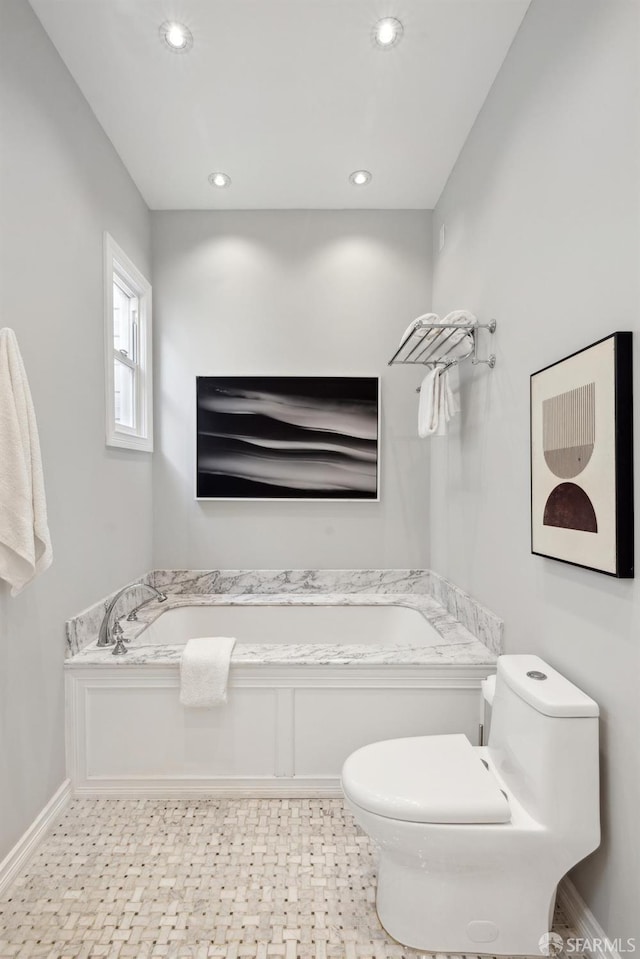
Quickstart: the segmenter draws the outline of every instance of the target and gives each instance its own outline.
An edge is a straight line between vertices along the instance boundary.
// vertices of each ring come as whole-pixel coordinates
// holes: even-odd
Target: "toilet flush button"
[[[495,923],[488,921],[476,920],[467,924],[466,931],[468,936],[473,943],[487,943],[495,941],[498,937],[500,932],[499,928]]]
[[[540,671],[536,670],[532,670],[527,672],[526,676],[535,680],[547,680],[547,675]]]

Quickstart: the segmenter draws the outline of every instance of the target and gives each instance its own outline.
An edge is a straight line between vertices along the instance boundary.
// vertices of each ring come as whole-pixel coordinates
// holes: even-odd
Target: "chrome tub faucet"
[[[166,602],[167,595],[149,584],[130,584],[119,591],[109,603],[100,626],[97,647],[111,646],[115,644],[114,655],[126,653],[123,638],[123,632],[118,622],[112,623],[114,608],[121,597],[127,592],[133,589],[144,588],[150,590],[154,595],[149,599],[141,603],[132,610],[127,617],[128,622],[137,620],[137,611],[150,602],[155,598],[160,602]]]

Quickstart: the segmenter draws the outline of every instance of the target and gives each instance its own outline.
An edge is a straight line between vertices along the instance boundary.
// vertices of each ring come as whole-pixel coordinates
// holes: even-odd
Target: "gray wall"
[[[152,219],[156,340],[157,454],[154,470],[154,557],[156,566],[215,567],[389,567],[427,564],[428,536],[425,522],[428,491],[426,448],[416,437],[416,369],[388,366],[386,362],[409,321],[429,308],[431,297],[431,216],[423,212],[296,212],[154,213]],[[382,374],[382,500],[378,503],[194,502],[195,422],[195,375],[196,374]]]
[[[638,118],[640,114],[638,62],[639,4],[603,0],[535,0],[469,138],[434,214],[434,235],[446,223],[446,245],[434,264],[434,310],[468,307],[483,318],[496,317],[500,324],[494,341],[499,363],[492,374],[482,367],[464,374],[462,422],[448,440],[432,441],[432,566],[505,617],[508,652],[536,651],[590,693],[602,707],[603,841],[601,849],[574,871],[577,887],[610,937],[638,936],[640,820],[637,805],[639,778],[640,581],[621,581],[529,554],[529,374],[615,330],[637,329],[639,314],[639,185]]]
[[[104,445],[102,231],[107,228],[145,273],[150,274],[149,213],[112,147],[25,0],[1,0],[0,69],[2,143],[0,149],[0,324],[16,330],[30,381],[39,424],[54,553],[53,567],[14,600],[5,585],[0,586],[0,860],[59,787],[65,775],[63,736],[63,620],[151,566],[151,455],[107,450]]]
[[[574,872],[580,890],[611,937],[638,935],[636,907],[640,896],[637,861],[638,705],[640,587],[529,555],[528,373],[615,329],[633,328],[638,316],[638,5],[614,0],[535,0],[436,210],[434,233],[446,222],[447,245],[435,262],[433,305],[439,313],[462,305],[501,322],[495,343],[500,363],[493,374],[482,368],[463,374],[463,413],[450,438],[421,442],[415,436],[417,370],[385,364],[408,320],[431,306],[431,221],[426,213],[171,213],[153,215],[158,423],[154,486],[155,546],[152,557],[151,457],[104,448],[101,243],[105,227],[149,275],[148,213],[134,186],[25,0],[2,0],[0,49],[3,141],[1,151],[0,323],[16,329],[29,373],[40,426],[55,557],[53,568],[16,600],[0,586],[0,858],[43,807],[64,776],[62,663],[64,618],[151,566],[433,566],[505,616],[509,651],[536,650],[592,694],[603,706],[603,848]],[[375,504],[196,503],[193,498],[194,376],[213,373],[380,373],[383,378],[383,501]],[[430,457],[433,527],[427,525]]]

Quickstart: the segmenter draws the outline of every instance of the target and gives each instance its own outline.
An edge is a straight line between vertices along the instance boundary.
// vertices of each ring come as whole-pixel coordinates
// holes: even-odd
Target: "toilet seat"
[[[511,820],[509,804],[493,776],[483,764],[476,750],[463,734],[403,738],[374,743],[355,751],[343,765],[342,784],[346,795],[357,805],[370,812],[386,818],[419,823],[503,823]]]

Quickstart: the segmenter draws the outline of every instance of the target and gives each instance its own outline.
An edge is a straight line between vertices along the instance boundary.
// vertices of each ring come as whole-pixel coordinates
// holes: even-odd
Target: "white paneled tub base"
[[[401,736],[462,732],[475,744],[479,742],[480,681],[495,670],[485,665],[390,666],[232,665],[227,705],[209,709],[187,709],[179,703],[179,670],[177,665],[118,666],[78,666],[66,671],[68,771],[77,795],[127,797],[188,797],[193,795],[291,797],[340,795],[339,778],[342,763],[352,751],[370,742]]]

